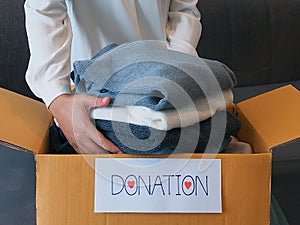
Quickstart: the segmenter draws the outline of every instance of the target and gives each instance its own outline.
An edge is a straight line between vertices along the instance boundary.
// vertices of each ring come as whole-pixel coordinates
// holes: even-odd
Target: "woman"
[[[100,133],[91,122],[89,118],[90,109],[94,107],[105,107],[109,102],[110,98],[99,98],[87,95],[72,95],[70,84],[70,73],[72,69],[72,63],[76,60],[89,59],[97,52],[108,44],[113,42],[119,44],[139,40],[159,40],[164,41],[169,49],[197,55],[195,48],[199,40],[201,32],[200,14],[196,6],[198,0],[85,0],[25,0],[26,27],[31,55],[26,76],[26,81],[35,95],[42,98],[49,110],[55,118],[67,139],[75,150],[79,153],[102,153],[107,151],[113,153],[122,153],[122,151]]]

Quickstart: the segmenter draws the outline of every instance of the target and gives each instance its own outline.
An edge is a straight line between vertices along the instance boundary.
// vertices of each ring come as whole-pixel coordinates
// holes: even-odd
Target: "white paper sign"
[[[145,158],[96,158],[95,165],[95,206],[94,210],[96,213],[105,212],[129,212],[178,213],[222,213],[221,188],[221,159],[187,159]]]

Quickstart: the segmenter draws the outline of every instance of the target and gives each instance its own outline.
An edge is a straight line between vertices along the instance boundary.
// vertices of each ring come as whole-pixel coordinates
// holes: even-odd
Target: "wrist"
[[[64,94],[62,94],[58,96],[52,101],[48,107],[48,110],[53,114],[51,115],[55,116],[56,112],[64,108],[68,102],[69,102],[71,97],[72,97],[72,94],[66,93]]]

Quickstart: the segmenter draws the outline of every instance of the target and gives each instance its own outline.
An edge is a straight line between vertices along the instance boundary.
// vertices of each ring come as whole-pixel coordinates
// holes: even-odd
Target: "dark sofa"
[[[300,1],[296,0],[200,0],[198,3],[202,16],[203,32],[197,50],[200,56],[219,60],[224,62],[232,68],[236,74],[238,79],[238,85],[234,91],[236,103],[249,98],[273,89],[287,84],[291,84],[300,89]],[[273,161],[272,170],[272,198],[271,224],[286,224],[286,219],[289,224],[293,225],[300,224],[300,178],[300,153],[293,160],[285,161],[286,160]],[[293,124],[296,126],[300,126],[300,124]],[[300,146],[295,149],[300,150]],[[275,207],[279,205],[280,209]]]
[[[238,86],[234,89],[235,103],[283,85],[289,83],[300,89],[300,44],[300,0],[199,0],[198,6],[202,16],[203,32],[197,50],[201,57],[216,59],[225,63],[234,70],[238,79]],[[0,64],[1,71],[0,80],[0,86],[32,98],[36,98],[26,84],[24,77],[29,57],[29,53],[24,25],[24,13],[23,8],[24,0],[5,0],[0,2],[0,35],[1,39]],[[300,204],[300,178],[299,157],[293,160],[273,163],[272,192],[274,199],[272,203],[272,224],[285,224],[284,214],[290,224],[300,224]],[[23,224],[35,224],[34,187],[30,186],[36,177],[31,173],[24,184],[19,184],[18,188],[12,188],[15,192],[13,200],[6,197],[4,193],[0,193],[0,224],[14,225]],[[10,176],[1,172],[1,158],[0,160],[0,186],[7,185],[8,180],[3,178]],[[280,206],[284,215],[281,212],[276,203]]]

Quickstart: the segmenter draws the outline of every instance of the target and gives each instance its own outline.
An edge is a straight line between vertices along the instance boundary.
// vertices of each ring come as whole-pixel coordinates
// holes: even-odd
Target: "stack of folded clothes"
[[[168,154],[174,152],[219,152],[230,142],[231,138],[240,128],[240,123],[237,117],[226,111],[226,107],[233,102],[232,88],[236,85],[236,78],[234,74],[227,66],[220,62],[202,58],[170,50],[165,47],[163,42],[155,41],[138,41],[120,45],[111,44],[104,48],[90,60],[78,61],[74,63],[75,86],[77,94],[88,94],[100,97],[111,97],[111,102],[108,107],[92,109],[91,118],[95,120],[95,124],[98,130],[120,148],[124,153],[135,154]]]

